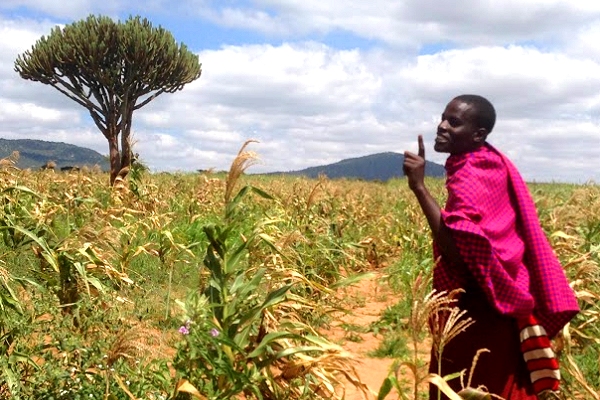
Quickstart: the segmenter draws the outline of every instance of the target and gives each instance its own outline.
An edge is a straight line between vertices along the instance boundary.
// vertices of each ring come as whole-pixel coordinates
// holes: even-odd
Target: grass
[[[388,358],[405,359],[411,354],[408,345],[408,340],[406,334],[399,334],[387,333],[383,335],[382,341],[377,349],[368,353],[369,357],[382,358]]]

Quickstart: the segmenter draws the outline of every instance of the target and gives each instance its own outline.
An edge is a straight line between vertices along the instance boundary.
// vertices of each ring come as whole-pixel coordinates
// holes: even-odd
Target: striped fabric
[[[560,378],[560,374],[559,365],[557,361],[545,329],[540,325],[535,317],[531,316],[527,318],[518,319],[518,323],[520,332],[520,344],[524,359],[527,365],[534,391],[539,394],[545,391],[557,391],[559,386]]]

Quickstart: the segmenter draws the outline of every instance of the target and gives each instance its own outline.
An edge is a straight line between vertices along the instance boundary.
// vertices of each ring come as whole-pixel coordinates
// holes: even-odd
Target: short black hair
[[[480,95],[466,94],[458,96],[454,99],[470,105],[474,107],[476,122],[480,128],[485,128],[488,134],[491,133],[496,121],[496,113],[494,107],[490,101]]]

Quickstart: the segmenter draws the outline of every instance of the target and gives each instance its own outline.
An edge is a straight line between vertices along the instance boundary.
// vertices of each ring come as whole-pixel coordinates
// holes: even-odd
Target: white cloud
[[[497,129],[490,137],[490,141],[496,144],[508,155],[521,171],[526,179],[542,181],[568,181],[582,183],[592,179],[600,183],[600,134],[598,130],[598,124],[588,121],[554,120],[542,121],[535,119],[509,119],[501,122]]]
[[[158,127],[177,125],[184,131],[182,138],[189,141],[191,146],[214,149],[226,145],[236,150],[245,139],[256,138],[265,143],[276,142],[284,146],[298,140],[300,147],[307,142],[321,143],[325,140],[332,140],[341,144],[351,142],[352,137],[361,137],[365,129],[370,130],[377,124],[369,110],[373,104],[381,84],[380,78],[369,72],[359,51],[336,51],[321,45],[310,43],[302,45],[227,47],[217,51],[207,51],[200,54],[205,71],[200,79],[187,87],[180,93],[162,97],[141,111],[139,120],[146,128],[152,123]],[[155,108],[163,108],[158,113]]]
[[[564,38],[564,49],[565,53],[578,58],[595,60],[596,61],[600,61],[600,46],[597,45],[600,43],[600,23],[583,26],[576,34]]]
[[[433,102],[441,97],[466,92],[476,92],[490,98],[501,111],[511,115],[536,116],[546,119],[559,118],[588,114],[600,99],[600,63],[589,60],[575,59],[559,53],[545,53],[535,49],[512,46],[507,48],[499,47],[479,47],[462,50],[445,51],[432,55],[418,57],[416,63],[400,73],[401,79],[410,85],[413,96]]]
[[[64,119],[76,117],[74,113],[68,114],[55,109],[37,106],[36,104],[30,103],[14,103],[7,99],[0,98],[2,104],[2,108],[0,108],[0,123],[15,123],[14,118],[23,119],[27,119],[36,124],[53,124]]]
[[[380,40],[387,43],[417,46],[428,43],[448,42],[472,45],[537,41],[552,42],[560,38],[571,37],[582,27],[597,22],[600,17],[600,3],[594,1],[550,0],[465,0],[459,4],[454,0],[408,0],[400,2],[393,0],[353,0],[337,1],[315,0],[259,0],[238,2],[217,0],[183,0],[176,2],[161,0],[152,0],[141,3],[118,0],[106,0],[101,2],[89,0],[72,0],[66,8],[62,0],[4,0],[0,5],[0,10],[11,10],[19,7],[31,9],[54,18],[79,19],[91,14],[105,14],[113,16],[135,14],[161,14],[186,18],[196,16],[224,27],[262,33],[274,37],[294,38],[315,35],[325,35],[332,32],[349,32],[359,37]]]
[[[469,0],[458,3],[453,0],[409,0],[400,2],[391,0],[374,0],[366,2],[362,0],[331,1],[315,0],[257,0],[243,6],[230,2],[212,1],[213,7],[190,8],[190,12],[195,12],[215,23],[228,27],[258,31],[268,35],[290,37],[297,35],[324,34],[339,31],[350,32],[360,37],[381,40],[387,43],[419,46],[424,43],[452,42],[472,45],[483,44],[524,42],[534,40],[553,40],[576,31],[581,26],[598,20],[600,16],[600,7],[597,2],[561,0]]]
[[[238,24],[250,29],[282,34],[320,32],[343,28],[363,37],[375,35],[393,44],[408,38],[416,46],[442,42],[449,37],[464,43],[461,47],[420,56],[406,48],[384,46],[367,49],[341,50],[318,42],[256,43],[199,51],[204,75],[175,94],[164,94],[134,114],[133,129],[138,144],[136,149],[153,170],[226,169],[244,141],[253,137],[261,142],[250,147],[261,155],[263,162],[250,171],[294,170],[378,152],[416,150],[416,135],[425,135],[429,159],[443,164],[445,156],[431,151],[436,124],[447,101],[461,93],[478,93],[490,98],[498,110],[498,123],[489,140],[512,158],[527,179],[584,181],[593,178],[600,183],[600,136],[597,123],[600,110],[600,56],[595,45],[600,34],[596,2],[530,1],[489,2],[490,8],[478,9],[479,2],[453,9],[445,1],[421,1],[418,8],[407,2],[368,2],[348,1],[342,10],[340,2],[302,1],[255,1],[256,7],[240,11]],[[47,85],[22,80],[13,70],[15,55],[29,48],[41,34],[47,34],[52,22],[0,17],[0,121],[0,137],[54,140],[87,146],[104,154],[108,152],[106,141],[83,108]],[[518,43],[538,38],[549,43],[559,37],[553,46],[539,48],[510,44],[514,37]],[[566,32],[575,32],[566,48],[561,48]],[[545,17],[561,14],[551,28]],[[114,2],[111,7],[126,9],[126,4]],[[494,43],[470,47],[469,42]],[[84,9],[92,6],[81,1],[77,7]],[[212,17],[222,18],[226,13],[214,12]],[[510,24],[506,21],[509,15],[518,16]],[[162,3],[156,0],[150,7],[159,8]],[[253,18],[265,26],[251,25]]]

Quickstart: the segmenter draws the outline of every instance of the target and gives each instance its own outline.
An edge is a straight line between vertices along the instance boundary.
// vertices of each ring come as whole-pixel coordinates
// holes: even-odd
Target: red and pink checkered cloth
[[[535,206],[525,183],[514,165],[496,149],[487,144],[473,152],[450,156],[446,161],[448,199],[442,215],[445,225],[452,230],[452,234],[466,267],[452,265],[439,258],[439,248],[434,243],[434,252],[439,261],[434,271],[434,288],[439,291],[466,288],[474,283],[483,290],[488,300],[501,314],[513,317],[520,321],[539,322],[549,337],[554,336],[580,311],[575,296],[566,278],[565,274],[540,225]]]

